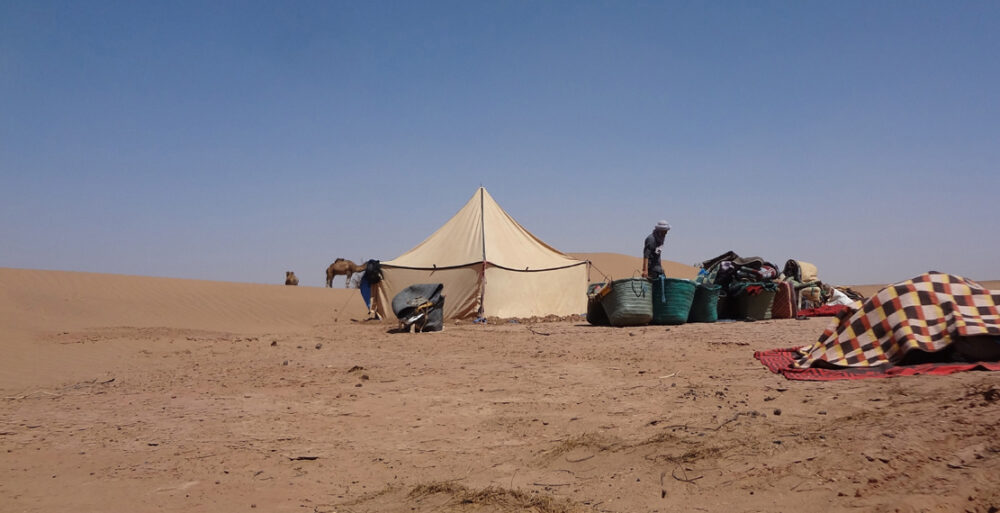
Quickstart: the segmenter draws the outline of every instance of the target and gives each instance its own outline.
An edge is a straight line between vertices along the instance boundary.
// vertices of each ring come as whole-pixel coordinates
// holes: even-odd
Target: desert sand
[[[982,372],[841,382],[795,382],[773,375],[751,357],[755,350],[810,344],[830,321],[824,318],[625,328],[596,328],[576,319],[553,322],[448,323],[443,333],[392,334],[393,322],[365,320],[365,309],[355,290],[248,284],[0,268],[0,512],[500,512],[644,512],[997,511],[1000,503],[1000,375]],[[631,276],[636,259],[588,253],[600,269],[615,278]]]

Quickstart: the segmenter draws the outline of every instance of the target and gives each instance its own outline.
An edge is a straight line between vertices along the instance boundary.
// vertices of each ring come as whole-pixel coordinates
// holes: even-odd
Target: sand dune
[[[308,328],[321,323],[342,322],[365,316],[366,311],[357,290],[285,286],[78,272],[0,268],[0,324],[7,333],[69,330],[117,326],[144,328],[157,327],[233,332],[254,332],[264,329],[274,331]],[[592,280],[601,280],[603,273],[616,279],[639,275],[641,258],[611,253],[577,253],[574,257],[589,260],[593,263]],[[693,267],[665,260],[664,267],[668,275],[674,277],[693,278],[698,271]]]
[[[641,275],[642,265],[642,258],[638,257],[614,253],[596,252],[592,253],[572,253],[568,255],[578,259],[587,260],[592,262],[591,281],[604,281],[609,277],[613,279],[628,278]],[[663,260],[664,273],[669,277],[691,279],[697,276],[698,269],[689,265]]]
[[[6,335],[117,326],[142,327],[165,327],[232,332],[283,331],[308,328],[321,323],[344,322],[365,316],[366,311],[357,290],[239,283],[76,272],[0,268],[0,323]],[[609,277],[616,279],[638,275],[641,270],[641,258],[622,254],[596,252],[571,254],[576,258],[590,260],[593,265],[590,279],[597,281]],[[697,275],[697,268],[675,262],[664,261],[667,276],[692,279]],[[854,285],[853,287],[869,296],[886,285]],[[995,290],[1000,289],[1000,281],[980,281],[982,285]]]
[[[305,328],[321,322],[330,322],[335,317],[363,316],[366,310],[357,290],[237,283],[90,273],[0,268],[0,324],[11,330],[57,330],[115,326],[148,327],[168,326],[178,328],[237,332]]]
[[[5,356],[0,362],[0,386],[17,387],[49,382],[54,379],[78,379],[95,378],[94,371],[120,359],[126,339],[134,339],[138,329],[147,337],[160,331],[204,337],[221,333],[238,334],[284,333],[310,329],[320,323],[349,322],[350,318],[364,319],[367,311],[357,290],[236,283],[75,272],[29,270],[0,268],[0,318]],[[85,345],[90,338],[107,338],[109,330],[129,333],[121,340],[90,347]]]
[[[100,327],[123,326],[146,328],[157,327],[233,332],[283,331],[308,328],[321,323],[344,322],[365,316],[366,311],[357,290],[208,281],[91,273],[0,268],[0,325],[8,337],[15,333],[50,332]],[[641,258],[622,254],[596,252],[571,254],[576,258],[590,260],[593,265],[590,279],[597,281],[610,277],[616,279],[638,275],[641,270]],[[667,276],[690,279],[696,276],[697,268],[675,262],[664,261]],[[853,285],[865,295],[870,295],[886,285]],[[982,285],[995,290],[1000,289],[1000,281],[980,281]]]

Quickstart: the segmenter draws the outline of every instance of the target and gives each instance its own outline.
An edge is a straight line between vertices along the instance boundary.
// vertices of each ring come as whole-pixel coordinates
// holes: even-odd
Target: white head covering
[[[665,235],[669,231],[671,227],[669,223],[665,220],[660,220],[654,227],[654,234],[663,234],[660,236],[653,235],[659,240],[659,245],[655,249],[656,254],[660,255],[665,244]]]

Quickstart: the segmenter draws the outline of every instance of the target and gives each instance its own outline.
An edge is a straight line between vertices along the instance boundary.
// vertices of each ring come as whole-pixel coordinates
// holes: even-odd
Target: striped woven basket
[[[696,288],[695,282],[690,280],[661,277],[652,282],[652,292],[653,314],[651,321],[652,324],[678,325],[687,322]]]
[[[700,284],[696,289],[688,318],[688,322],[697,322],[712,323],[717,321],[719,317],[718,306],[720,297],[721,287],[717,285]]]
[[[772,290],[765,290],[757,294],[742,294],[736,297],[738,315],[740,319],[769,320],[772,316],[772,306],[776,291]]]
[[[610,285],[602,290],[601,303],[607,315],[610,324],[614,326],[631,326],[648,324],[652,318],[653,311],[652,306],[652,297],[651,282],[644,278],[629,278],[612,281]]]

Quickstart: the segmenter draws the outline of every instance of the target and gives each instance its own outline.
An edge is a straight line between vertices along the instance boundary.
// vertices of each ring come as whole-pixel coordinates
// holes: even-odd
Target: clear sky
[[[602,251],[641,255],[642,241],[659,218],[673,224],[664,258],[691,264],[731,250],[781,264],[791,258],[815,263],[823,280],[833,284],[886,283],[937,270],[981,280],[998,279],[1000,164],[1000,2],[791,1],[787,2],[328,2],[45,2],[0,0],[0,266],[281,284],[286,270],[295,270],[303,285],[322,286],[324,269],[335,257],[391,259],[419,243],[458,210],[482,183],[511,215],[547,243],[565,252]]]

